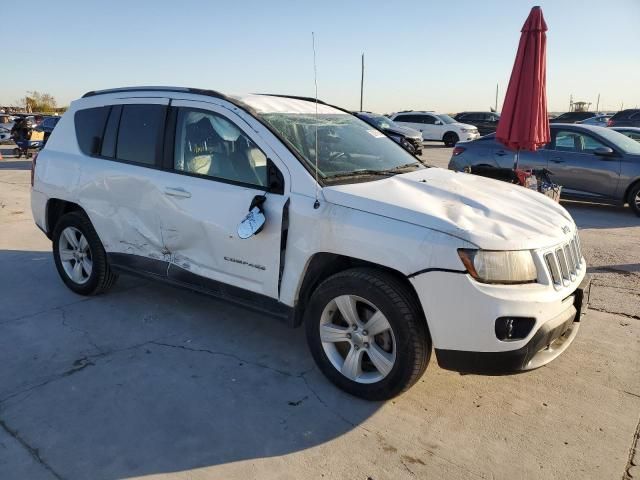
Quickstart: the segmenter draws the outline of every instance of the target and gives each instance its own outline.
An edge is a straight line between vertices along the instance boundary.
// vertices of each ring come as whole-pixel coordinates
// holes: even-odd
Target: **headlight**
[[[470,133],[473,132],[477,132],[477,129],[475,128],[462,128],[461,130],[464,132]]]
[[[458,253],[464,265],[471,276],[479,282],[485,283],[508,284],[531,283],[536,281],[537,277],[537,270],[530,250],[508,251],[498,251],[467,249],[459,249]]]

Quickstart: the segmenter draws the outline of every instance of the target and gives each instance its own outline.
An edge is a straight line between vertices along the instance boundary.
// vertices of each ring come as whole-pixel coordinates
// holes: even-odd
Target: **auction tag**
[[[381,132],[377,130],[376,130],[371,129],[366,131],[371,135],[376,138],[382,138],[386,136]]]

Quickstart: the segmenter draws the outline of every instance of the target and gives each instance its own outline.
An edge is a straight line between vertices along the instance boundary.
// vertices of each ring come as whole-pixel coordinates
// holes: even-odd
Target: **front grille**
[[[543,255],[544,260],[554,285],[558,287],[569,285],[569,283],[575,281],[582,264],[582,256],[578,234],[576,233],[574,237],[568,242],[555,248],[553,251],[548,252]]]

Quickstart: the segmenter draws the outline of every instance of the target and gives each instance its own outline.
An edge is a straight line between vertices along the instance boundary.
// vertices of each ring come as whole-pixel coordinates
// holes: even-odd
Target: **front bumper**
[[[571,306],[555,317],[549,320],[542,325],[525,345],[517,349],[500,352],[482,352],[436,349],[436,357],[441,368],[470,373],[504,373],[531,370],[545,365],[563,353],[574,340],[579,329],[581,318],[585,315],[588,306],[590,287],[590,277],[587,274],[573,294],[573,302]]]
[[[480,138],[480,134],[478,133],[469,133],[461,132],[459,141],[471,141]]]

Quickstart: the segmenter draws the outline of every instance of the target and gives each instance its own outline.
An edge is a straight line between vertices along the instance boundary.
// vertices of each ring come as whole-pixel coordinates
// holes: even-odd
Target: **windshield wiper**
[[[360,169],[362,170],[358,170],[347,172],[338,173],[324,177],[327,179],[333,179],[337,178],[358,176],[373,175],[378,175],[385,176],[394,175],[398,173],[391,170],[389,170]]]
[[[357,170],[349,172],[344,172],[331,175],[324,178],[331,179],[348,177],[359,176],[372,175],[389,176],[398,174],[400,170],[414,166],[418,166],[420,165],[419,161],[406,164],[402,165],[389,169],[378,170],[370,169],[365,169]]]

